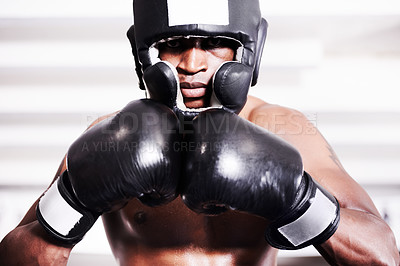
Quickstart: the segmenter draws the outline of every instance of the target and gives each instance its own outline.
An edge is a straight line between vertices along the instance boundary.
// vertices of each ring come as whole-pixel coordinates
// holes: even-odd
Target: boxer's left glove
[[[221,110],[210,110],[202,113],[193,121],[193,133],[185,136],[188,146],[193,148],[188,150],[183,178],[182,198],[187,206],[197,212],[209,214],[217,214],[228,209],[246,212],[264,217],[271,222],[267,228],[265,236],[267,241],[273,246],[280,249],[298,249],[306,246],[319,244],[325,241],[336,231],[339,221],[339,205],[336,199],[327,191],[313,180],[310,175],[303,171],[302,159],[298,151],[284,140],[238,116]]]
[[[179,141],[178,121],[174,113],[168,107],[150,100],[140,100],[131,102],[115,116],[100,122],[88,130],[73,143],[67,153],[67,169],[50,187],[39,201],[36,210],[38,220],[48,233],[63,243],[74,244],[81,240],[86,233],[102,213],[121,208],[129,200],[136,197],[149,206],[166,203],[172,200],[177,196],[176,191],[180,170],[180,155],[174,148],[175,142]]]

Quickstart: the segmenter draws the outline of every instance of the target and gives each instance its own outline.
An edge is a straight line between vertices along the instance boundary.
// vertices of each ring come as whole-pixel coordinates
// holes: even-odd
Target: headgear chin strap
[[[207,6],[207,10],[212,10],[212,17],[209,12],[202,14],[195,7],[184,11],[177,9],[178,4],[184,9],[195,4],[199,7],[201,0],[133,0],[134,24],[129,30],[127,34],[132,46],[132,51],[135,57],[136,71],[142,89],[147,89],[149,97],[159,101],[187,117],[194,116],[203,109],[187,109],[180,100],[182,96],[180,91],[179,82],[175,68],[167,62],[153,59],[152,50],[159,41],[174,37],[194,36],[201,37],[219,37],[232,39],[241,44],[240,49],[241,53],[239,61],[224,62],[215,73],[213,79],[213,90],[210,108],[223,108],[235,113],[239,113],[246,103],[249,87],[255,85],[257,81],[262,52],[266,38],[267,26],[266,20],[262,18],[258,0],[225,0],[211,1],[215,5]]]

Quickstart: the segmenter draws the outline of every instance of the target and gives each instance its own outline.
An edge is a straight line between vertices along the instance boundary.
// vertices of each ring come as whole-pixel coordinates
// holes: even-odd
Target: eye
[[[182,46],[181,41],[176,39],[173,39],[166,41],[166,46],[169,48],[175,48],[173,49],[180,48]]]
[[[219,47],[223,46],[223,42],[221,38],[208,38],[206,43],[207,47]]]

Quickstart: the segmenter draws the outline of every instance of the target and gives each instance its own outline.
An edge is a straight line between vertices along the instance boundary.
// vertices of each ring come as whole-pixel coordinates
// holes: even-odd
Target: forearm
[[[66,265],[68,260],[69,255],[72,249],[72,246],[60,246],[54,243],[37,221],[32,221],[34,222],[19,226],[13,230],[4,238],[0,244],[0,265]]]
[[[399,254],[394,236],[391,230],[383,220],[369,213],[351,209],[341,208],[341,219],[337,231],[330,239],[319,246],[316,246],[317,249],[328,262],[333,265],[392,265],[396,266],[400,264]]]

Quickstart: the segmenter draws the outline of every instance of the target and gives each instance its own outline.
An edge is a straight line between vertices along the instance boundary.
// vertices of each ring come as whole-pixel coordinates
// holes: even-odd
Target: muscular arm
[[[38,202],[38,199],[31,207],[16,228],[7,234],[0,244],[0,265],[66,265],[73,246],[63,246],[55,242],[45,231],[36,218],[36,214],[35,210]],[[66,163],[64,158],[61,163],[53,180],[66,170]],[[115,113],[102,117],[101,117],[92,123],[89,128],[101,121],[115,114]]]
[[[249,116],[249,120],[275,133],[295,146],[302,155],[305,169],[311,176],[338,199],[341,209],[341,219],[336,233],[328,240],[316,248],[327,261],[334,265],[399,265],[399,254],[392,231],[382,218],[370,198],[362,187],[349,176],[340,163],[332,148],[314,126],[299,112],[278,106],[264,105],[255,109]]]
[[[50,238],[36,219],[35,210],[38,201],[36,201],[16,228],[7,234],[0,244],[0,265],[66,265],[68,260],[69,255],[72,249],[72,246],[62,246],[55,243],[53,239]],[[56,176],[58,176],[65,168],[64,159],[59,168]]]
[[[399,255],[394,236],[391,230],[381,217],[375,207],[370,198],[362,188],[352,179],[348,175],[341,166],[336,156],[327,144],[328,150],[332,151],[330,158],[332,162],[338,164],[338,169],[330,169],[332,173],[326,172],[327,179],[324,182],[324,186],[331,189],[332,193],[337,197],[341,206],[341,220],[337,232],[327,241],[316,248],[326,260],[332,264],[339,265],[352,265],[356,264],[377,265],[399,265]],[[320,174],[324,174],[323,170]]]

